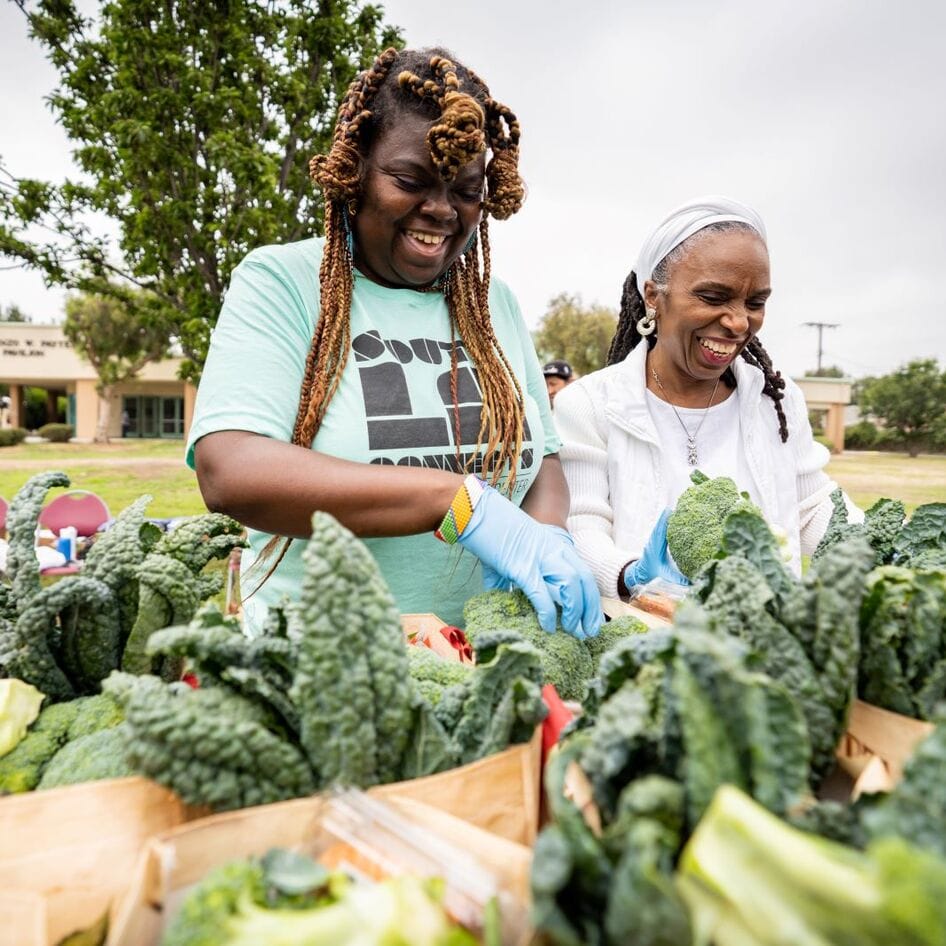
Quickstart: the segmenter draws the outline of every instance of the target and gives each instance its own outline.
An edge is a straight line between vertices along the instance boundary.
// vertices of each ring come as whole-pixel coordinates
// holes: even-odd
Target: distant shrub
[[[845,449],[873,449],[878,440],[879,430],[871,421],[862,420],[845,428],[844,439]]]
[[[68,442],[74,435],[74,429],[71,425],[58,423],[47,423],[37,430],[38,435],[52,442],[61,443]]]
[[[23,428],[15,427],[13,428],[0,428],[0,447],[12,446],[21,443],[29,432]]]

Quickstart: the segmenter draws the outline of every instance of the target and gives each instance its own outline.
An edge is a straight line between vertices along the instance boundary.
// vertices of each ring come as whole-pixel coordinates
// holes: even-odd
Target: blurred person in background
[[[543,373],[550,401],[553,407],[556,394],[573,381],[576,377],[570,364],[563,360],[553,360],[543,366]]]

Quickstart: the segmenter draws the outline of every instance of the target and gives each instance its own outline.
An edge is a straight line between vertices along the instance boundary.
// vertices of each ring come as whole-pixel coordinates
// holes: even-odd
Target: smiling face
[[[360,205],[353,221],[355,240],[355,265],[368,278],[382,285],[393,287],[419,287],[429,285],[442,275],[462,252],[480,220],[485,176],[485,160],[482,155],[462,166],[452,181],[442,182],[431,160],[426,138],[431,122],[418,114],[405,113],[374,142],[367,160]]]
[[[656,368],[665,386],[680,395],[690,392],[703,397],[706,387],[714,384],[761,328],[764,318],[766,301],[771,293],[768,252],[763,241],[755,232],[741,229],[707,233],[697,237],[692,247],[670,266],[666,289],[660,290],[651,279],[645,283],[645,303],[657,312],[657,340],[649,356],[649,365]]]

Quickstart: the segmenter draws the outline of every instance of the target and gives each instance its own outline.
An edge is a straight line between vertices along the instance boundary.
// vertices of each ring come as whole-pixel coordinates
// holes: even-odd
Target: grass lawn
[[[882,496],[903,500],[909,514],[919,505],[932,502],[946,502],[946,455],[922,455],[912,459],[905,454],[867,451],[849,451],[831,458],[828,472],[862,509],[866,509]]]
[[[81,444],[26,444],[0,449],[0,495],[9,500],[29,477],[42,470],[61,469],[69,475],[75,488],[90,489],[104,498],[114,515],[144,492],[154,497],[149,509],[150,516],[163,517],[197,514],[205,511],[194,474],[183,464],[183,441],[125,439],[105,445]],[[831,459],[828,471],[863,509],[884,496],[902,499],[910,512],[919,504],[936,501],[946,502],[946,456],[926,455],[911,459],[907,455],[882,452],[850,451]]]
[[[43,470],[62,470],[70,476],[72,487],[93,491],[103,498],[114,515],[142,494],[150,494],[154,498],[148,509],[149,516],[163,518],[201,513],[206,511],[198,489],[195,474],[183,464],[183,441],[135,440],[116,440],[107,445],[77,444],[24,444],[0,450],[0,495],[9,501],[28,478]],[[51,497],[62,491],[51,490]]]

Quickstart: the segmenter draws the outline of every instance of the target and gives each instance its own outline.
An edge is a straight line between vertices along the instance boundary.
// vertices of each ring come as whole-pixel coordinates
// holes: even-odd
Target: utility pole
[[[820,374],[822,367],[822,350],[823,352],[822,342],[823,330],[826,328],[832,329],[838,327],[840,323],[807,322],[802,326],[817,328],[818,332],[817,373]]]

